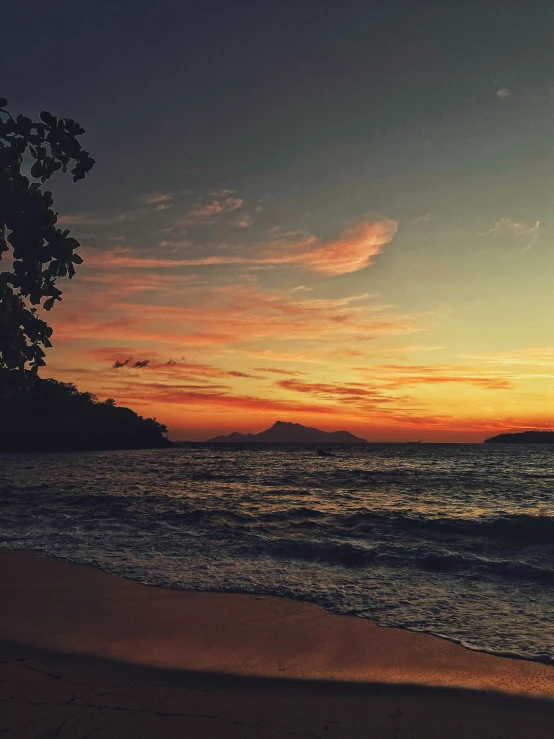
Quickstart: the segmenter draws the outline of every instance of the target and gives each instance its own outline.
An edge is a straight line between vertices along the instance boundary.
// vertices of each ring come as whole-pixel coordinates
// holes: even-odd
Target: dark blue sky
[[[89,131],[89,143],[99,162],[95,177],[100,197],[125,196],[131,182],[148,190],[181,187],[267,187],[267,173],[273,173],[273,190],[310,187],[314,178],[330,186],[363,178],[370,167],[376,180],[410,170],[496,168],[498,164],[486,133],[504,136],[493,94],[500,88],[523,89],[533,107],[533,92],[550,85],[554,58],[552,3],[535,3],[531,11],[518,2],[316,2],[312,0],[283,2],[111,2],[100,0],[94,3],[54,2],[6,2],[2,12],[6,33],[2,45],[5,91],[13,108],[33,112],[42,108],[77,117]],[[532,153],[552,131],[539,116],[535,124],[535,140],[526,144]]]

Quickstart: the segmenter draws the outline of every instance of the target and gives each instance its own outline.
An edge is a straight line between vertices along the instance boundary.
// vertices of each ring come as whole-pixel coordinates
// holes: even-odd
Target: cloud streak
[[[236,197],[229,191],[225,191],[218,196],[214,197],[210,202],[198,203],[191,208],[187,214],[178,220],[177,226],[181,228],[198,225],[211,224],[215,223],[218,217],[237,210],[243,205],[244,199]]]
[[[499,237],[507,236],[522,237],[530,237],[525,250],[529,250],[537,240],[540,234],[540,220],[533,223],[520,222],[516,221],[511,218],[502,218],[482,234],[486,236]]]
[[[365,219],[343,233],[338,239],[327,242],[309,235],[298,243],[290,245],[285,242],[279,245],[280,257],[276,251],[267,255],[277,263],[294,264],[313,271],[329,275],[340,275],[358,271],[367,267],[375,256],[381,253],[384,246],[392,241],[399,225],[393,219],[371,219]]]
[[[297,267],[331,276],[351,273],[366,268],[375,256],[381,253],[384,246],[392,241],[397,230],[397,221],[377,218],[372,220],[363,220],[334,240],[327,241],[303,232],[291,234],[278,234],[276,238],[256,244],[243,245],[241,254],[217,254],[196,258],[184,258],[146,257],[134,254],[130,248],[118,247],[109,251],[86,254],[88,264],[109,268],[140,269],[158,269],[226,265],[247,265]],[[207,218],[213,211],[203,210]],[[164,244],[174,243],[166,240]]]

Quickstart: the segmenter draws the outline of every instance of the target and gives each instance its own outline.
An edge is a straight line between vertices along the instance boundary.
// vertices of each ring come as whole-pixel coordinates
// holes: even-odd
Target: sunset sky
[[[72,282],[63,282],[64,300],[50,314],[55,336],[45,375],[64,380],[168,424],[173,439],[199,439],[236,430],[258,432],[280,418],[330,430],[345,428],[372,441],[478,441],[500,431],[554,426],[554,4],[516,2],[323,0],[156,2],[107,0],[44,3],[8,1],[3,10],[2,91],[12,111],[34,116],[41,110],[76,118],[86,129],[85,146],[98,161],[89,178],[76,185],[56,179],[52,185],[61,222],[81,241],[85,262]]]

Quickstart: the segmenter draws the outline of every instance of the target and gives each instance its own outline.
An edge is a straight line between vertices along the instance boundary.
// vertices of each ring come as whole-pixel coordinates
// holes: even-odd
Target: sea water
[[[550,446],[397,444],[336,448],[332,457],[319,457],[312,446],[186,446],[160,450],[0,455],[0,546],[40,550],[62,560],[90,564],[119,575],[168,588],[273,594],[318,603],[330,611],[372,619],[379,623],[434,633],[473,648],[554,663],[554,451]]]

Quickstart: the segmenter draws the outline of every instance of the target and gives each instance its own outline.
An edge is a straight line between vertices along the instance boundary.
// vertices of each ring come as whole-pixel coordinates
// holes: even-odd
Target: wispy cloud
[[[470,384],[482,388],[498,390],[504,390],[512,388],[513,384],[511,380],[507,378],[475,375],[451,374],[442,375],[430,372],[429,374],[409,374],[398,377],[388,383],[388,387],[404,387],[417,385],[421,384],[425,385],[442,384]]]
[[[174,193],[170,193],[152,192],[139,197],[139,201],[145,204],[151,204],[166,203],[173,200],[174,196]]]
[[[508,217],[509,218],[502,218],[481,234],[483,235],[497,237],[507,236],[522,237],[530,237],[526,246],[526,250],[530,249],[539,237],[540,233],[540,220],[533,223],[518,221]]]
[[[116,345],[148,341],[179,346],[230,346],[263,340],[316,342],[333,337],[342,344],[346,341],[367,341],[377,336],[393,336],[422,332],[424,319],[420,316],[397,315],[389,308],[370,301],[369,296],[363,294],[338,298],[315,299],[285,290],[263,291],[251,281],[241,285],[213,286],[207,291],[203,283],[191,282],[187,276],[168,275],[169,280],[159,304],[152,302],[161,295],[156,289],[156,274],[148,274],[145,281],[136,278],[134,271],[114,272],[114,266],[100,261],[103,270],[92,276],[99,281],[91,283],[95,291],[71,295],[71,314],[58,312],[55,323],[55,341],[64,341],[109,339]],[[154,287],[146,305],[140,300],[132,301],[132,296]],[[101,278],[106,270],[110,280],[103,284]],[[117,356],[114,361],[128,358]]]
[[[238,229],[245,229],[250,227],[253,223],[253,218],[248,214],[246,214],[238,218],[232,223],[232,227]]]
[[[243,244],[235,247],[233,255],[219,253],[197,258],[162,258],[137,256],[130,249],[121,247],[101,253],[87,255],[88,263],[109,265],[114,267],[143,269],[219,265],[295,266],[332,276],[355,272],[367,267],[375,256],[381,253],[384,246],[392,241],[397,229],[396,220],[376,218],[363,220],[336,239],[327,241],[305,232],[292,233],[273,231],[271,239],[255,244]],[[163,246],[173,245],[174,241],[162,241]],[[213,211],[204,209],[206,216]]]
[[[417,224],[424,223],[428,223],[432,221],[432,217],[430,213],[426,213],[426,214],[420,216],[416,218],[415,217],[414,223]]]
[[[304,375],[308,373],[296,370],[292,371],[278,368],[256,368],[256,371],[264,373],[276,374],[280,375],[293,377],[294,376]]]
[[[335,399],[343,402],[364,403],[394,404],[397,408],[408,403],[413,405],[413,399],[398,395],[397,390],[420,385],[465,384],[488,390],[507,390],[513,386],[509,378],[500,376],[466,373],[457,368],[449,368],[451,372],[435,372],[433,368],[420,367],[416,368],[378,366],[372,368],[365,382],[343,382],[339,383],[311,382],[292,378],[279,381],[279,386],[288,390],[312,395],[329,400]]]
[[[165,383],[143,382],[139,384],[134,384],[121,389],[120,395],[122,402],[139,405],[144,404],[150,405],[165,404],[184,407],[191,407],[198,406],[205,408],[227,410],[242,413],[253,411],[261,412],[301,414],[310,412],[314,413],[337,414],[340,409],[332,403],[326,404],[307,401],[303,402],[294,399],[258,397],[251,395],[237,393],[225,387],[212,384],[208,386],[198,386],[182,384],[178,385],[172,385]]]
[[[276,263],[296,264],[310,270],[330,275],[339,275],[357,271],[367,267],[375,256],[381,253],[384,245],[391,242],[398,228],[397,222],[390,219],[376,217],[371,219],[365,219],[346,231],[337,239],[326,242],[308,234],[297,243],[279,242],[280,257],[276,252],[270,255]]]
[[[103,215],[85,212],[70,214],[58,216],[57,221],[57,226],[71,226],[75,227],[84,226],[103,226],[121,223],[128,219],[128,214],[124,213],[113,215]]]
[[[158,212],[167,210],[173,205],[172,198],[169,194],[163,194],[157,193],[138,198],[139,205],[133,204],[126,212],[114,213],[98,213],[84,212],[62,215],[58,216],[57,224],[61,226],[69,226],[76,227],[87,226],[93,228],[111,226],[121,224],[130,223]]]
[[[127,370],[140,369],[147,369],[149,373],[153,373],[157,376],[165,376],[169,378],[194,378],[202,380],[217,378],[257,378],[259,377],[248,372],[215,366],[211,364],[187,361],[184,357],[176,359],[171,358],[167,359],[159,352],[150,352],[150,359],[136,359],[142,353],[134,347],[98,347],[84,351],[84,356],[103,363],[107,363],[111,369],[127,368]]]
[[[130,247],[117,247],[115,250],[88,252],[86,256],[86,262],[91,265],[102,266],[109,268],[160,269],[175,267],[206,266],[224,264],[241,264],[262,263],[266,261],[240,257],[215,255],[207,257],[194,259],[179,258],[147,257],[138,255]],[[193,243],[189,241],[179,242],[163,241],[162,246],[189,246]]]
[[[217,218],[224,214],[232,212],[240,208],[243,204],[244,200],[235,196],[231,191],[224,191],[215,196],[210,200],[206,202],[200,202],[196,204],[182,217],[178,220],[177,225],[182,228],[192,226],[215,223]]]
[[[355,383],[343,383],[339,384],[316,382],[308,382],[291,379],[278,381],[278,385],[284,389],[300,393],[313,395],[324,399],[328,401],[353,402],[357,404],[363,401],[364,405],[368,403],[372,404],[383,403],[399,402],[398,398],[391,398],[378,389]]]
[[[356,367],[357,371],[379,381],[382,385],[391,389],[411,386],[424,385],[463,384],[494,390],[510,389],[513,385],[513,376],[503,372],[489,371],[484,372],[474,368],[461,365],[419,365],[397,364],[377,364],[370,367]]]
[[[485,353],[472,355],[463,355],[461,359],[466,359],[475,360],[482,364],[504,366],[518,365],[528,367],[554,367],[554,348],[550,347],[529,347],[511,352]]]

